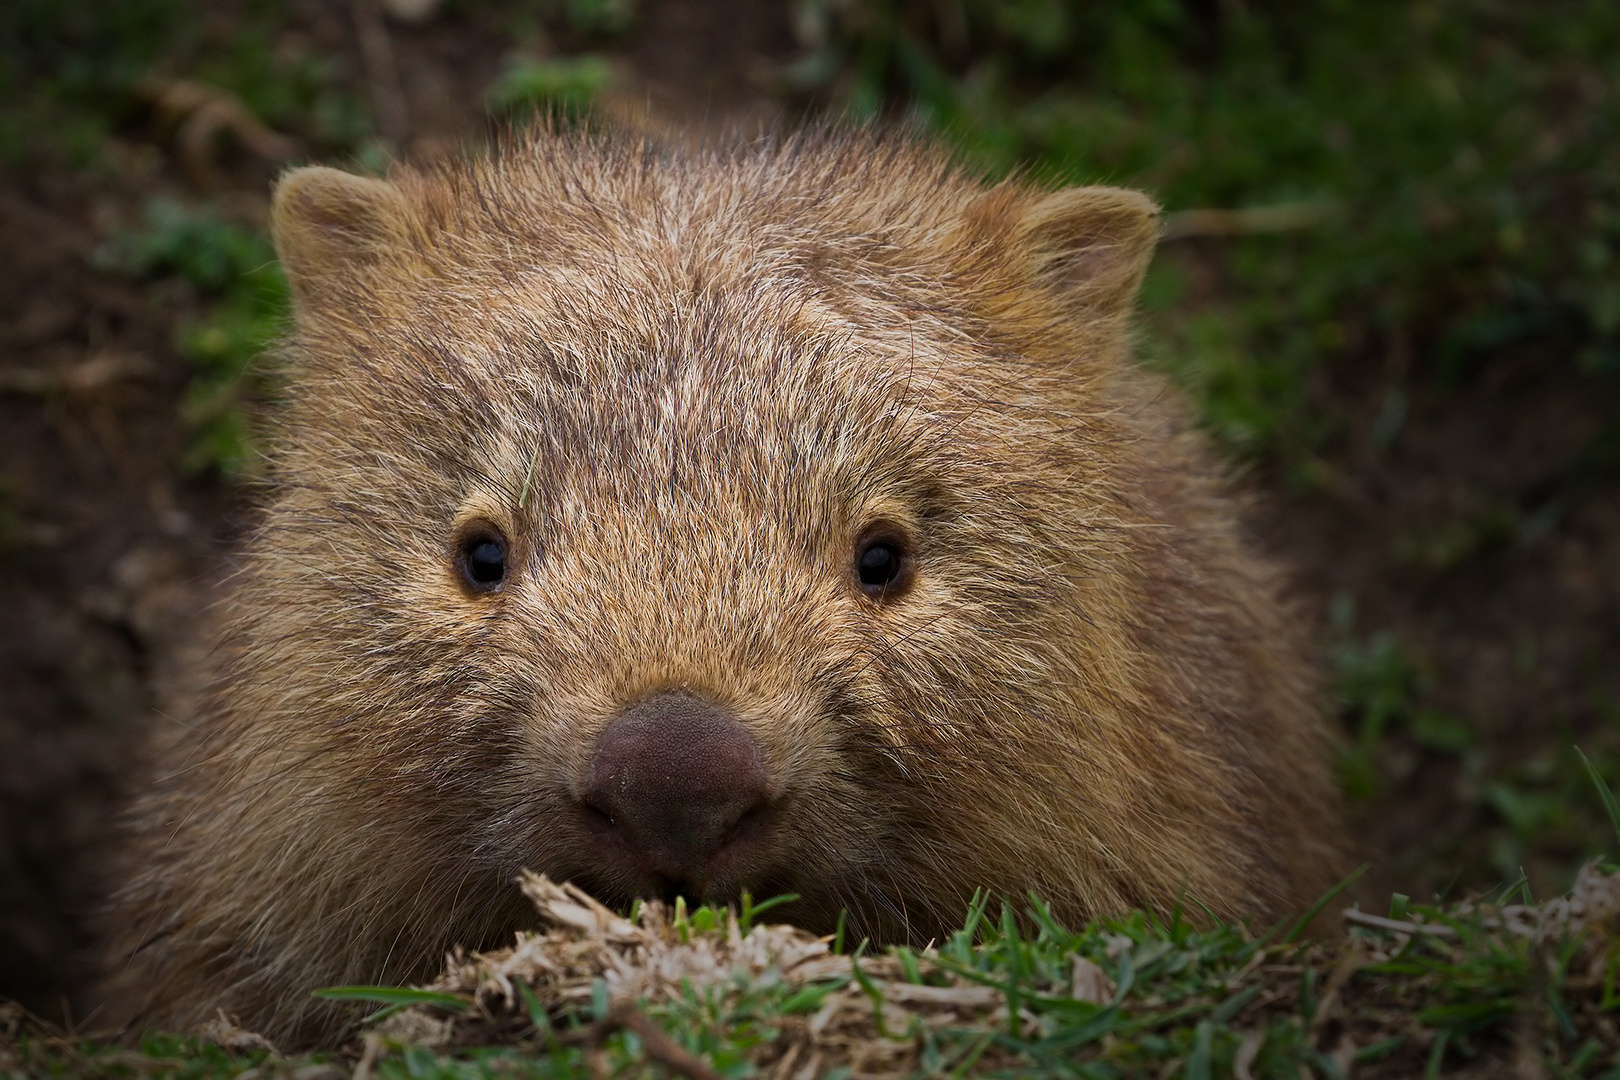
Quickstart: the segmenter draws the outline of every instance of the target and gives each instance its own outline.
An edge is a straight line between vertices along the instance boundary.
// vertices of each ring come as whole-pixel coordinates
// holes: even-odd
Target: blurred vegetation
[[[299,136],[314,156],[348,156],[373,132],[373,121],[362,94],[345,84],[335,60],[305,47],[278,49],[278,34],[289,20],[288,5],[272,0],[251,0],[232,6],[227,17],[200,0],[82,0],[73,4],[47,0],[10,0],[0,7],[0,139],[0,161],[25,165],[43,152],[60,155],[78,166],[96,166],[103,158],[108,134],[135,122],[143,107],[143,84],[152,77],[182,76],[236,94],[262,124]]]
[[[156,198],[149,203],[141,226],[116,233],[97,253],[101,266],[139,278],[177,285],[190,294],[177,307],[204,310],[203,317],[181,322],[176,332],[176,347],[193,365],[194,375],[181,404],[182,418],[193,436],[182,465],[193,472],[217,468],[236,475],[251,473],[256,466],[247,400],[268,388],[257,360],[286,328],[289,299],[285,279],[265,234],[226,222],[211,212]]]
[[[66,5],[50,0],[17,0],[0,8],[0,150],[0,162],[27,169],[43,158],[94,171],[107,169],[110,138],[151,125],[153,77],[185,79],[235,97],[258,122],[296,139],[305,159],[345,162],[362,171],[381,172],[389,158],[363,90],[344,76],[338,58],[319,54],[295,37],[290,47],[283,35],[296,13],[279,0],[247,0],[212,21],[202,0],[92,0]],[[263,366],[254,362],[285,326],[289,296],[263,231],[229,221],[205,204],[154,196],[140,219],[119,229],[97,252],[98,268],[152,282],[163,302],[192,313],[176,329],[176,347],[194,366],[195,378],[182,404],[183,420],[193,435],[183,464],[189,471],[241,476],[254,471],[253,401],[269,389]],[[584,49],[621,35],[634,24],[633,0],[557,0],[542,4],[489,3],[506,9],[515,46],[502,75],[489,89],[485,100],[491,116],[518,121],[547,111],[582,117],[611,81],[608,63],[597,53],[535,57],[556,39]]]
[[[44,139],[81,164],[95,155],[106,132],[137,83],[155,65],[177,48],[185,0],[91,0],[69,5],[52,0],[9,0],[0,10],[0,112],[0,159],[17,162]]]
[[[525,116],[548,112],[568,117],[581,117],[607,87],[612,74],[606,61],[595,55],[538,60],[520,54],[511,58],[504,73],[489,90],[486,100],[491,111],[504,115]]]
[[[1357,355],[1378,363],[1396,348],[1413,356],[1406,379],[1466,380],[1504,348],[1537,338],[1594,376],[1620,373],[1620,89],[1620,8],[1600,0],[1569,0],[1550,10],[1490,0],[1371,4],[1342,0],[1238,3],[1150,0],[1097,4],[1071,0],[798,0],[800,36],[812,46],[790,74],[798,86],[828,87],[858,116],[901,108],[952,138],[970,158],[998,171],[1135,186],[1154,192],[1168,209],[1300,204],[1339,210],[1296,233],[1235,238],[1225,252],[1228,296],[1161,330],[1153,354],[1197,395],[1210,428],[1239,453],[1280,458],[1308,485],[1312,453],[1342,431],[1343,419],[1314,407],[1310,383],[1326,356]],[[1173,265],[1162,263],[1146,295],[1157,310],[1178,310],[1184,290]],[[1403,420],[1402,389],[1397,380],[1371,439],[1387,446]]]

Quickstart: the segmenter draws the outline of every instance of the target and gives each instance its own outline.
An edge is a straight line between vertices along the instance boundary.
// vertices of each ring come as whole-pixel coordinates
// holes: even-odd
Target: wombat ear
[[[274,245],[296,297],[305,302],[328,292],[323,287],[376,263],[384,254],[405,244],[405,204],[399,189],[386,181],[358,176],[327,167],[304,167],[285,174],[276,186],[271,209],[271,229]]]
[[[1134,301],[1157,241],[1159,228],[1158,207],[1140,192],[1110,187],[1075,187],[1047,194],[1026,205],[1014,228],[1014,249],[1033,261],[1034,274],[1061,295],[1091,313],[1101,315],[1123,309]]]

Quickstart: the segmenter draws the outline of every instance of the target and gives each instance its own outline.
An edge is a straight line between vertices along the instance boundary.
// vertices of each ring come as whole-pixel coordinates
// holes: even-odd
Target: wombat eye
[[[458,554],[459,569],[467,585],[476,591],[487,592],[497,589],[504,581],[506,574],[507,545],[504,537],[494,531],[481,531],[469,535],[461,541]]]
[[[910,558],[902,540],[887,532],[864,538],[856,551],[855,570],[863,591],[874,597],[891,596],[897,588],[903,587],[909,570]]]

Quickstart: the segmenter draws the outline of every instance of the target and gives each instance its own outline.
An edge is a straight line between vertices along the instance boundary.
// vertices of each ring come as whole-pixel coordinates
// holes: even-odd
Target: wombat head
[[[485,162],[369,180],[318,167],[290,173],[275,197],[274,236],[296,300],[289,397],[274,459],[276,489],[240,599],[235,667],[265,735],[298,747],[285,782],[310,788],[303,814],[333,815],[316,833],[354,827],[416,869],[400,889],[437,891],[473,907],[527,866],[618,900],[678,892],[697,899],[798,892],[790,918],[825,927],[847,906],[861,929],[891,938],[938,932],[977,888],[1041,891],[1072,911],[1105,909],[1188,884],[1219,903],[1231,862],[1252,863],[1223,831],[1256,754],[1227,697],[1257,694],[1231,624],[1259,619],[1229,597],[1226,534],[1166,543],[1199,510],[1178,486],[1187,457],[1124,359],[1124,323],[1156,236],[1155,207],[1139,194],[1107,188],[984,187],[924,147],[860,136],[799,139],[728,154],[671,159],[587,139],[536,139]]]

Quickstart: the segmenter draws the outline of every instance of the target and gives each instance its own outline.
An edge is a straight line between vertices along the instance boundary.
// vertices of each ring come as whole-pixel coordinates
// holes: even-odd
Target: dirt
[[[222,485],[187,481],[176,466],[184,438],[175,421],[176,403],[190,373],[170,345],[172,313],[153,305],[138,287],[91,271],[88,259],[99,239],[94,223],[124,192],[62,174],[6,178],[0,189],[0,470],[0,612],[0,834],[0,991],[43,1009],[76,984],[85,906],[97,890],[92,868],[178,629],[207,597],[197,585],[219,567],[237,498]]]
[[[181,468],[187,436],[177,407],[191,374],[172,337],[192,298],[96,269],[94,251],[156,191],[212,203],[249,218],[262,214],[273,164],[239,153],[223,158],[211,189],[201,188],[160,126],[135,117],[94,171],[42,160],[0,173],[0,613],[0,993],[57,1020],[83,984],[90,908],[102,889],[94,870],[148,724],[159,723],[178,649],[213,595],[252,499],[241,485]],[[1393,887],[1423,897],[1459,870],[1502,861],[1500,822],[1489,808],[1489,779],[1568,748],[1620,750],[1612,725],[1620,693],[1620,519],[1620,477],[1591,451],[1614,416],[1613,387],[1527,348],[1455,383],[1406,372],[1409,350],[1397,343],[1330,368],[1315,395],[1357,419],[1325,455],[1316,485],[1304,492],[1278,469],[1257,469],[1259,534],[1288,566],[1325,642],[1336,597],[1354,597],[1356,636],[1387,628],[1419,666],[1425,701],[1478,727],[1475,749],[1463,754],[1427,749],[1399,733],[1382,752],[1384,790],[1358,807],[1356,828],[1375,867],[1369,897]],[[771,93],[770,69],[794,54],[784,8],[709,0],[645,2],[632,32],[612,48],[618,83],[609,103],[683,133],[767,121],[793,111]],[[421,158],[489,130],[480,99],[511,47],[510,29],[483,6],[456,5],[424,27],[389,26],[404,120],[397,148]],[[299,4],[280,48],[329,56],[361,95],[377,94],[345,5]],[[1562,889],[1582,852],[1571,844],[1531,852],[1532,880]],[[1410,388],[1410,409],[1391,442],[1373,438],[1391,381]]]
[[[1490,802],[1492,779],[1509,776],[1531,783],[1574,769],[1574,745],[1597,757],[1614,755],[1620,690],[1620,550],[1620,478],[1602,451],[1616,436],[1615,380],[1598,381],[1545,350],[1528,348],[1494,361],[1459,385],[1412,380],[1411,408],[1399,435],[1380,453],[1370,436],[1384,399],[1357,387],[1365,377],[1348,362],[1330,371],[1325,393],[1362,423],[1326,460],[1334,479],[1309,496],[1290,495],[1277,475],[1265,476],[1267,542],[1287,561],[1324,631],[1334,597],[1354,597],[1356,632],[1386,629],[1417,664],[1419,692],[1426,706],[1467,722],[1474,745],[1460,754],[1419,748],[1409,739],[1393,739],[1382,760],[1386,790],[1357,806],[1358,826],[1376,871],[1369,880],[1370,896],[1398,889],[1419,897],[1442,888],[1461,871],[1467,885],[1487,884],[1490,869],[1512,877],[1514,854],[1540,896],[1567,888],[1575,863],[1594,854],[1580,833],[1548,828],[1530,851],[1510,851]],[[1590,788],[1578,792],[1595,807]]]

